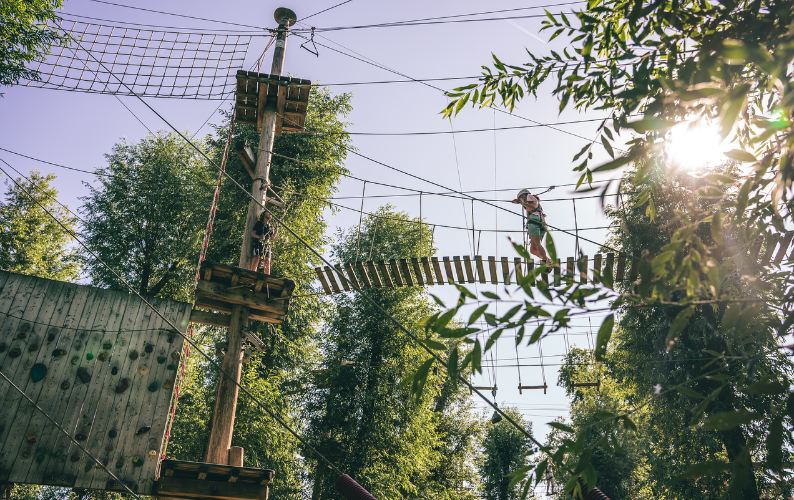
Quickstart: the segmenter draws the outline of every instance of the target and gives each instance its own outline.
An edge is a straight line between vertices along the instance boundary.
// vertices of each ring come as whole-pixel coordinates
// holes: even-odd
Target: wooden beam
[[[355,288],[360,290],[361,286],[359,283],[351,263],[346,263],[345,265],[345,269],[347,273],[349,279],[352,283],[354,287]]]
[[[491,274],[491,284],[499,284],[497,269],[496,264],[496,259],[493,255],[488,257],[490,276]]]
[[[443,257],[443,261],[446,273],[447,279],[448,284],[454,284],[456,280],[453,271],[452,265],[449,258],[450,257]]]
[[[459,256],[453,256],[454,266],[455,264],[455,269],[457,273],[457,280],[459,284],[465,284],[466,280],[463,271],[462,262]]]
[[[193,309],[190,316],[190,323],[204,324],[221,327],[229,327],[230,317],[228,314],[221,314]]]
[[[487,283],[487,279],[484,268],[483,263],[482,256],[476,255],[474,256],[479,282],[483,284]]]
[[[571,282],[572,284],[575,280],[575,261],[573,257],[568,257],[567,259],[566,280]]]
[[[548,386],[545,384],[542,385],[525,386],[519,385],[518,387],[520,395],[521,393],[522,395],[522,390],[529,390],[542,389],[546,395]]]
[[[435,272],[436,280],[437,284],[443,285],[445,282],[440,265],[439,259],[436,257],[431,257],[431,261]]]
[[[534,272],[535,262],[531,259],[526,262],[526,274],[529,275]],[[530,280],[530,286],[536,286],[536,279],[537,278],[533,277]]]
[[[475,279],[471,259],[469,255],[464,255],[463,260],[466,273],[468,279],[468,283],[474,283]]]
[[[391,259],[389,262],[392,275],[397,286],[401,287],[405,285],[401,274],[399,268],[399,264],[397,259]]]
[[[256,119],[257,129],[257,133],[261,134],[263,123],[265,106],[267,101],[267,96],[268,84],[264,82],[260,81],[258,90],[257,113]]]
[[[249,146],[242,141],[238,141],[235,145],[235,152],[252,179],[256,176],[254,172],[256,163],[256,159],[255,155]]]
[[[420,287],[425,285],[424,279],[418,258],[411,258],[411,262],[416,278],[417,282]]]
[[[394,286],[393,282],[387,268],[386,262],[385,260],[381,260],[377,262],[380,272],[382,280],[386,287],[393,288]]]
[[[336,270],[340,277],[340,281],[343,288],[346,292],[351,290],[350,286],[345,277],[343,270],[340,264],[336,264],[334,267],[335,271]]]
[[[332,268],[326,265],[324,268],[325,273],[332,288],[335,293],[341,293],[342,290],[337,282],[333,272]]]
[[[356,262],[356,268],[359,272],[361,278],[365,288],[373,288],[363,262]]]
[[[554,285],[558,287],[561,283],[561,259],[558,258],[556,263],[555,264],[553,272],[554,276]]]
[[[375,287],[380,288],[383,286],[379,277],[377,271],[375,267],[375,262],[370,260],[371,261],[367,261],[367,267],[369,271],[372,282]]]
[[[520,284],[521,280],[525,274],[524,270],[522,268],[522,261],[521,257],[514,257],[514,270],[517,284]]]
[[[580,284],[586,284],[588,279],[588,265],[589,259],[587,255],[582,255],[577,262],[580,274]]]
[[[315,270],[317,276],[322,286],[322,287],[326,294],[331,294],[332,292],[326,279],[322,269],[321,267],[316,267]]]
[[[169,496],[183,498],[207,498],[219,500],[267,500],[269,487],[239,482],[234,482],[200,481],[195,479],[164,477],[155,483],[155,489],[154,496]]]
[[[509,262],[507,257],[501,257],[501,264],[503,277],[503,281],[505,285],[511,285],[511,279],[509,267]]]
[[[421,261],[426,277],[426,282],[429,286],[434,284],[434,280],[432,271],[428,257],[421,257]]]
[[[606,269],[608,269],[612,278],[614,283],[615,276],[614,271],[614,253],[610,252],[609,252],[606,259],[605,266],[604,274],[606,273]]]
[[[595,254],[593,264],[593,283],[601,283],[601,273],[602,255],[599,253]]]
[[[399,259],[401,269],[403,273],[403,277],[408,287],[409,286],[414,286],[414,281],[409,268],[408,265],[407,259]]]
[[[282,300],[272,300],[260,293],[258,294],[245,289],[237,288],[231,289],[222,284],[201,280],[198,284],[196,291],[197,297],[203,297],[233,304],[238,304],[247,306],[256,309],[277,314],[286,314],[286,301]]]
[[[617,271],[615,277],[615,281],[623,281],[625,274],[626,254],[621,252],[618,256]]]

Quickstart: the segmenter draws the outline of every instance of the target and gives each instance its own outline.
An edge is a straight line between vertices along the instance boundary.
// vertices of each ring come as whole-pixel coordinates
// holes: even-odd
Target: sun
[[[672,166],[686,170],[700,169],[726,160],[723,154],[725,146],[717,127],[703,124],[699,122],[694,123],[688,122],[674,126],[668,140],[668,159]]]

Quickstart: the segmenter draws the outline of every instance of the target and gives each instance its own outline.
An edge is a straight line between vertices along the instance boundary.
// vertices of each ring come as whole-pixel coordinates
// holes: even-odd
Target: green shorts
[[[542,241],[546,231],[545,225],[540,216],[532,213],[527,221],[526,228],[529,236],[539,236]]]

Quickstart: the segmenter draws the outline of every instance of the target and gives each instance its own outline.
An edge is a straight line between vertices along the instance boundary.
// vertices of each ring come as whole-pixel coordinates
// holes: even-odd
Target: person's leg
[[[258,266],[260,261],[260,257],[258,254],[254,254],[253,257],[250,268],[249,270],[253,271],[257,271]]]
[[[537,256],[540,260],[545,262],[548,261],[548,257],[544,248],[541,243],[541,235],[535,234],[530,236],[531,246],[530,250],[533,255]]]
[[[271,253],[270,249],[268,249],[265,254],[263,258],[263,273],[266,274],[270,275]]]

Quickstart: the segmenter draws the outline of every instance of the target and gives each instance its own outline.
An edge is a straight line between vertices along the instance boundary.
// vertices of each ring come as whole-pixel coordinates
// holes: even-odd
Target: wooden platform
[[[228,327],[230,310],[234,304],[245,305],[251,309],[249,319],[278,324],[283,322],[287,314],[290,300],[295,288],[295,283],[290,280],[226,265],[205,261],[200,268],[201,277],[195,292],[196,298],[195,307],[214,311],[214,313],[194,309],[190,317],[191,322]]]
[[[250,468],[171,460],[163,460],[159,472],[159,478],[155,483],[152,495],[161,498],[197,499],[202,498],[208,498],[226,500],[266,500],[268,496],[268,485],[273,478],[274,470]]]
[[[267,74],[251,72],[239,70],[236,75],[237,79],[235,114],[236,123],[257,125],[257,132],[261,132],[264,111],[267,107],[275,110],[278,114],[275,131],[275,135],[279,136],[283,132],[303,132],[308,104],[311,81],[288,77],[278,77]]]
[[[175,378],[182,358],[183,338],[136,295],[0,271],[0,364],[3,372],[89,452],[101,461],[135,492],[150,494],[159,458],[163,454],[166,418],[174,392]],[[106,489],[109,476],[13,388],[4,382],[0,387],[0,482],[54,485],[85,489]],[[191,304],[147,297],[148,302],[180,329],[186,328]],[[43,364],[47,370],[43,380],[33,380],[32,366]]]

